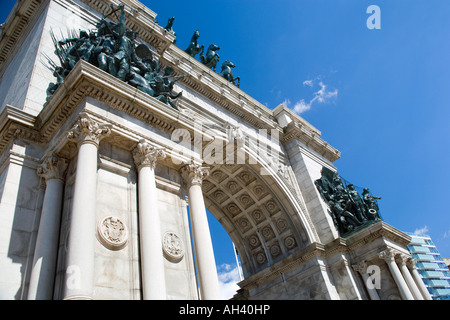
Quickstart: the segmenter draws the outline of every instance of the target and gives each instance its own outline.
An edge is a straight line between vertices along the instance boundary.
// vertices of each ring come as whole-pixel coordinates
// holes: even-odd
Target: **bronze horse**
[[[221,49],[220,48],[220,47],[212,43],[209,47],[205,57],[202,53],[200,56],[200,61],[209,68],[212,68],[215,72],[217,64],[220,60],[219,54],[215,52]]]
[[[235,66],[233,62],[227,60],[222,64],[221,71],[220,75],[237,86],[239,89],[240,85],[240,77],[237,77],[235,79],[232,71],[232,68],[235,68]],[[237,79],[238,83],[236,85],[235,82]]]
[[[200,33],[199,30],[196,30],[191,39],[191,41],[189,47],[184,51],[187,53],[192,57],[194,57],[199,53],[202,55],[204,51],[204,46],[202,45],[201,47],[198,43],[198,38],[200,37]]]

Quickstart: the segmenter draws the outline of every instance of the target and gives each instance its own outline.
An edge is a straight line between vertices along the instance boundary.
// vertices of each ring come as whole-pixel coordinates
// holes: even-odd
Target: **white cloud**
[[[449,230],[445,232],[443,238],[445,239],[449,237],[450,237],[450,230]]]
[[[290,99],[285,99],[282,103],[283,105],[289,107],[291,103]]]
[[[310,110],[314,103],[327,103],[334,99],[336,99],[338,95],[338,90],[336,89],[329,91],[326,86],[321,80],[318,84],[320,88],[318,91],[314,92],[314,97],[308,102],[305,101],[305,99],[301,99],[300,101],[296,102],[292,108],[297,114],[300,114],[309,110]],[[315,80],[305,80],[303,83],[304,86],[313,87]],[[283,105],[290,107],[291,103],[290,99],[284,99]]]
[[[312,87],[313,85],[313,80],[305,80],[303,83],[304,86],[307,86]]]
[[[306,103],[304,99],[302,99],[296,103],[292,109],[298,114],[300,114],[304,112],[309,110],[311,108],[312,102]]]
[[[240,288],[237,283],[241,281],[238,267],[235,265],[225,264],[221,264],[223,265],[218,266],[219,287],[222,299],[227,300],[233,297]]]
[[[417,229],[413,232],[415,236],[416,234],[417,236],[426,234],[429,230],[428,226],[425,225],[425,226],[419,229]]]
[[[336,89],[332,91],[327,91],[327,87],[323,82],[319,82],[319,86],[322,88],[313,95],[315,95],[311,102],[317,101],[321,103],[325,103],[329,100],[334,98],[337,97],[338,93],[338,90]]]

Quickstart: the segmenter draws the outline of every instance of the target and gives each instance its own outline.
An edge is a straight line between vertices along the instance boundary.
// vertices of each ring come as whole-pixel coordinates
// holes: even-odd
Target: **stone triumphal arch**
[[[321,138],[322,133],[283,105],[270,110],[241,90],[231,71],[232,61],[219,61],[214,44],[200,46],[199,32],[195,32],[188,49],[174,45],[173,18],[164,29],[155,20],[156,14],[136,0],[24,0],[18,2],[1,29],[0,48],[0,97],[1,103],[0,174],[1,180],[0,299],[219,299],[218,282],[206,208],[218,219],[233,241],[241,258],[244,278],[234,299],[429,299],[406,248],[410,237],[380,220],[375,199],[368,191],[361,195],[341,180],[333,163],[341,154]]]

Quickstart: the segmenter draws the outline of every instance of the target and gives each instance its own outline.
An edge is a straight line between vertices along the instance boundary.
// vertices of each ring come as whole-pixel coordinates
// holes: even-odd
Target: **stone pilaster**
[[[28,294],[28,300],[51,300],[53,296],[53,291],[55,275],[58,245],[58,241],[62,207],[64,183],[64,178],[68,165],[68,160],[52,155],[45,159],[43,163],[37,170],[37,174],[46,181],[46,188],[41,215],[33,261]]]

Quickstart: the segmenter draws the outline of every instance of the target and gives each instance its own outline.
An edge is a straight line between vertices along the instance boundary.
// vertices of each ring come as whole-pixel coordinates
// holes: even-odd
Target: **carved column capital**
[[[68,166],[68,160],[63,158],[58,157],[55,155],[51,155],[45,159],[41,166],[37,167],[37,173],[39,177],[44,178],[46,182],[53,179],[64,180],[64,176]]]
[[[77,122],[74,126],[68,133],[68,139],[80,145],[89,143],[97,146],[98,147],[101,140],[111,134],[111,125],[107,124],[101,124],[91,119],[87,113],[81,113]]]
[[[378,254],[379,258],[383,260],[388,263],[391,262],[395,262],[395,255],[398,253],[393,250],[389,248],[387,248],[387,249],[383,251]]]
[[[149,143],[145,139],[141,139],[133,151],[133,157],[138,170],[143,167],[148,166],[154,169],[158,160],[166,158],[166,154],[163,149],[157,148]]]
[[[403,266],[407,264],[407,260],[411,257],[405,254],[399,254],[397,255],[396,255],[395,259],[397,263],[401,266]]]
[[[367,273],[367,263],[366,261],[362,261],[357,264],[352,266],[353,269],[358,272],[362,275]]]
[[[406,260],[407,267],[411,270],[416,269],[417,259],[413,259],[412,257],[408,257],[407,262]]]
[[[184,181],[188,187],[194,185],[202,185],[203,179],[204,179],[209,175],[210,169],[207,167],[203,167],[199,164],[196,164],[192,162],[192,163],[186,165],[181,168],[180,171],[182,177]]]

